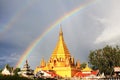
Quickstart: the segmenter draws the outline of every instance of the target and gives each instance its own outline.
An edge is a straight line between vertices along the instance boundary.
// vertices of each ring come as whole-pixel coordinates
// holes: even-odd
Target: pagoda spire
[[[62,36],[63,36],[62,25],[60,23],[60,30],[59,35]]]
[[[46,66],[46,63],[43,57],[40,64],[41,68],[42,67]]]
[[[28,61],[26,59],[26,64],[28,64]]]
[[[51,57],[54,58],[63,58],[64,59],[72,57],[71,56],[67,47],[64,41],[63,33],[61,24],[60,27],[59,38],[56,46],[53,52]]]

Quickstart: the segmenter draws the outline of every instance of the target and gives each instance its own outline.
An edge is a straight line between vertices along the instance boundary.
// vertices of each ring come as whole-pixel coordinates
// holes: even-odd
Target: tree
[[[80,69],[84,69],[86,67],[86,63],[84,62],[80,65]]]
[[[8,64],[6,64],[6,68],[11,72],[13,71],[13,67],[12,67]]]
[[[91,51],[89,55],[89,62],[92,66],[94,68],[99,69],[100,73],[103,73],[104,71],[105,75],[112,75],[114,70],[112,69],[116,66],[120,66],[120,50],[118,46],[115,47],[109,46],[108,45],[106,46],[102,49],[98,49],[94,51]]]
[[[0,74],[2,71],[2,69],[0,69]]]
[[[16,68],[14,71],[14,74],[17,75],[18,75],[18,72],[20,72],[20,68]]]

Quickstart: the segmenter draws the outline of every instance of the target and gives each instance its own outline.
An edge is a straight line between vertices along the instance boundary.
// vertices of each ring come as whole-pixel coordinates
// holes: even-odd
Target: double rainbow
[[[1,36],[10,29],[11,29],[16,22],[27,10],[28,9],[34,4],[38,2],[35,0],[33,1],[29,2],[31,3],[26,2],[26,4],[21,7],[18,11],[16,11],[15,15],[14,15],[9,19],[8,23],[6,23],[2,30],[1,29],[0,36]]]
[[[45,35],[58,25],[62,22],[69,18],[70,17],[76,15],[76,13],[78,13],[82,10],[95,3],[97,1],[95,0],[91,0],[85,4],[83,4],[69,12],[63,16],[61,17],[57,20],[49,27],[36,39],[32,42],[22,55],[18,62],[16,64],[15,69],[17,67],[21,67],[23,63],[29,55],[30,54],[31,54],[34,49],[37,45],[38,43],[39,45],[39,43]]]

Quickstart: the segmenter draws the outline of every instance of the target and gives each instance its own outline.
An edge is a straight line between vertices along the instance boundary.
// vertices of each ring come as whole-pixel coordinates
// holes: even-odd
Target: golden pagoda
[[[65,43],[63,35],[62,28],[60,28],[59,37],[59,39],[55,48],[48,62],[46,64],[45,60],[42,60],[40,64],[42,65],[37,66],[34,72],[36,74],[40,71],[42,70],[53,71],[57,74],[62,77],[73,77],[76,72],[80,71],[80,64],[78,61],[76,65],[75,64],[73,56],[72,58],[69,51]]]

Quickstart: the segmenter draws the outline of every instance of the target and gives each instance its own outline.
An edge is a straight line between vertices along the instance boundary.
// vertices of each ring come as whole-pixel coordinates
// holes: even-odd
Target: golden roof
[[[60,29],[59,35],[59,39],[55,48],[52,54],[51,58],[61,58],[65,59],[66,58],[70,58],[71,57],[67,47],[64,41],[63,33],[62,30],[62,26]]]
[[[80,71],[84,72],[91,72],[92,70],[88,65],[87,63],[85,68]]]

